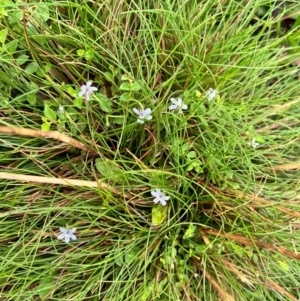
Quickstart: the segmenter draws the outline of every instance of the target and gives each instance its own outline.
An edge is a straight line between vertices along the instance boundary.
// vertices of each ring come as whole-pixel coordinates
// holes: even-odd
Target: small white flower
[[[152,109],[148,108],[145,110],[139,110],[135,108],[133,110],[138,116],[137,122],[143,124],[145,120],[150,120],[154,117],[151,116],[151,110]]]
[[[78,93],[79,98],[80,97],[85,96],[86,100],[89,101],[90,97],[93,92],[97,91],[99,90],[95,87],[90,86],[92,85],[92,81],[88,81],[86,85],[82,85],[80,89],[82,90]]]
[[[181,110],[185,110],[189,107],[188,106],[184,104],[182,99],[180,98],[176,99],[174,98],[170,98],[170,101],[173,103],[170,107],[169,105],[169,110],[177,110],[177,109]]]
[[[69,243],[70,239],[75,240],[78,238],[74,235],[74,233],[76,230],[76,228],[73,228],[69,230],[65,228],[61,227],[60,228],[61,234],[58,235],[58,239],[63,240],[67,243]]]
[[[209,88],[209,89],[206,93],[206,97],[208,101],[210,101],[215,99],[218,93],[218,90],[215,90],[211,88]]]
[[[153,202],[155,203],[159,203],[160,202],[162,206],[165,206],[166,205],[166,201],[169,200],[170,197],[165,195],[166,194],[162,193],[160,189],[155,189],[157,190],[151,191],[151,194],[154,198]]]
[[[251,144],[253,148],[257,148],[260,144],[254,140],[256,139],[254,138],[253,137]]]
[[[64,108],[61,104],[58,109],[59,111],[63,113],[64,112]]]

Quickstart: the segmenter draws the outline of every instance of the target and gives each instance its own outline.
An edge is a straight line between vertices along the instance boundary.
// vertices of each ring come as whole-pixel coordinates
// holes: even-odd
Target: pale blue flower
[[[73,228],[69,230],[65,228],[61,227],[59,228],[62,233],[58,235],[58,239],[63,240],[67,243],[69,243],[70,239],[75,240],[78,238],[74,235],[74,233],[76,230],[76,228]]]
[[[151,191],[151,194],[154,198],[153,202],[155,203],[159,203],[163,206],[167,205],[166,204],[166,201],[169,200],[170,197],[165,195],[160,189],[155,189],[157,190]]]
[[[211,88],[209,88],[209,89],[206,93],[206,97],[208,101],[214,100],[217,96],[218,92],[218,90],[215,90]]]
[[[60,112],[64,113],[64,108],[61,104],[58,109]]]
[[[170,100],[173,104],[169,106],[169,110],[177,110],[177,109],[181,111],[181,110],[185,110],[189,107],[185,104],[184,104],[182,99],[180,98],[174,99],[176,98],[170,98]]]
[[[143,124],[145,120],[150,120],[154,117],[151,116],[151,110],[152,109],[148,108],[145,110],[139,110],[135,108],[133,110],[138,116],[137,122]]]
[[[78,93],[79,98],[80,97],[84,96],[85,97],[88,102],[90,98],[90,97],[93,92],[97,91],[99,90],[95,87],[90,86],[92,85],[92,81],[88,81],[86,85],[82,85],[80,89],[82,90]]]

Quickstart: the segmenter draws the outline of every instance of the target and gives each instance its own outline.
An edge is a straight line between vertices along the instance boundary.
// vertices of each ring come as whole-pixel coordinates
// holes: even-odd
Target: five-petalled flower
[[[92,85],[92,81],[89,81],[85,84],[87,85],[82,85],[80,89],[82,90],[78,93],[79,98],[80,97],[84,96],[88,102],[90,99],[90,97],[93,92],[97,91],[99,90],[95,87],[90,86]]]
[[[174,99],[176,98],[170,98],[170,100],[173,104],[169,106],[169,110],[177,110],[177,109],[181,111],[184,110],[185,110],[189,107],[185,104],[184,104],[182,99],[180,98]]]
[[[74,233],[76,230],[76,228],[73,228],[69,230],[65,228],[61,227],[59,228],[61,233],[61,234],[58,235],[58,239],[63,240],[67,243],[69,243],[70,239],[75,240],[78,238],[74,235]]]
[[[166,201],[169,200],[170,197],[165,195],[160,189],[155,189],[157,190],[151,191],[151,194],[154,198],[153,202],[155,203],[159,203],[163,206],[167,205],[166,204]]]
[[[133,110],[138,116],[137,122],[143,124],[145,120],[151,120],[153,118],[151,114],[151,110],[152,109],[148,108],[145,110],[139,110],[135,108]]]
[[[208,101],[210,101],[215,99],[218,93],[218,90],[215,90],[211,88],[209,88],[209,89],[206,93],[206,97]]]

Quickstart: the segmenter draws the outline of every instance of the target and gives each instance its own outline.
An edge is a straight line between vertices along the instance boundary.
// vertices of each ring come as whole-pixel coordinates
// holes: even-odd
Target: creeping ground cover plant
[[[115,301],[232,300],[300,300],[299,163],[300,102],[299,77],[300,6],[297,1],[252,0],[248,1],[139,1],[6,1],[0,4],[0,189],[0,300],[111,300]]]

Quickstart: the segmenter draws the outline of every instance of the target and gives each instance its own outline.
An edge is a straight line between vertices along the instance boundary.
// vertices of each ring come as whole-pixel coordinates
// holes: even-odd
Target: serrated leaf
[[[1,42],[3,46],[5,43],[8,31],[8,28],[6,28],[0,31],[0,44]]]
[[[56,115],[55,111],[50,108],[46,103],[44,106],[44,115],[48,120],[52,121],[56,121]]]
[[[30,74],[32,74],[37,71],[39,67],[37,63],[36,62],[32,62],[30,63],[26,66],[25,71]]]
[[[109,113],[111,112],[111,106],[110,101],[105,95],[101,93],[97,93],[97,99],[100,105],[100,107],[104,112]]]
[[[155,204],[152,208],[152,225],[154,226],[158,226],[162,225],[165,220],[167,216],[167,212],[168,206],[163,206],[160,204],[156,205]]]

